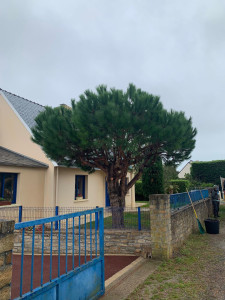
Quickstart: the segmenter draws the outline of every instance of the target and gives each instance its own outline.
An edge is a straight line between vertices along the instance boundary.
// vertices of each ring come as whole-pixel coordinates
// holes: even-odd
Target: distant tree
[[[150,194],[162,194],[164,193],[163,176],[163,168],[162,161],[161,157],[157,157],[157,158],[154,164],[150,164],[150,166],[145,168],[143,172],[142,179],[142,183],[143,193],[146,199],[147,198],[148,198]]]
[[[153,164],[159,156],[167,163],[178,163],[190,158],[190,154],[195,146],[196,129],[192,127],[191,118],[187,119],[183,112],[167,111],[163,108],[158,96],[154,96],[143,91],[130,84],[126,92],[112,88],[108,90],[106,86],[101,85],[93,92],[87,89],[78,102],[72,101],[72,110],[62,107],[51,108],[47,107],[36,119],[37,124],[33,131],[33,141],[41,145],[47,156],[61,165],[76,166],[88,172],[94,172],[97,168],[104,172],[107,180],[110,203],[113,208],[120,208],[120,214],[113,214],[113,227],[123,226],[123,208],[125,204],[125,196],[128,191],[142,175],[144,168]],[[126,182],[127,173],[131,167],[135,171],[135,175],[130,182]]]

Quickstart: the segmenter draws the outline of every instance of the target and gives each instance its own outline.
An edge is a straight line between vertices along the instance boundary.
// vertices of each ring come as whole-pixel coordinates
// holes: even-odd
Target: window
[[[86,188],[85,185],[85,181],[87,180],[85,180],[87,176],[81,175],[76,175],[75,178],[75,200],[78,200],[85,199],[85,195],[87,197],[85,189]]]
[[[16,203],[17,182],[17,174],[13,173],[0,173],[0,200],[1,198],[0,204],[1,206],[1,202],[5,204],[2,205]],[[8,203],[5,203],[6,202]]]

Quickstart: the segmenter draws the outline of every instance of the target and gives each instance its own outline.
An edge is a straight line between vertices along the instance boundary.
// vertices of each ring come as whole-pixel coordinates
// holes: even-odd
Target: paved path
[[[153,273],[160,263],[160,262],[149,259],[144,259],[140,257],[138,259],[106,281],[106,290],[105,295],[100,299],[105,300],[121,300],[126,299],[133,290],[140,284],[150,275]]]
[[[220,233],[218,234],[211,234],[209,235],[210,247],[209,249],[205,249],[205,251],[209,250],[213,251],[212,257],[210,257],[208,266],[206,270],[207,274],[206,275],[208,286],[208,299],[225,300],[225,222],[223,221],[220,225]]]

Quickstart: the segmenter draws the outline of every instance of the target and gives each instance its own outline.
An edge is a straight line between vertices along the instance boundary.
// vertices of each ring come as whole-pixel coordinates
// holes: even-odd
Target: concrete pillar
[[[14,243],[14,226],[15,222],[13,221],[4,220],[0,220],[0,299],[2,300],[6,300],[11,299],[11,290],[12,270],[12,251]]]
[[[159,195],[149,195],[150,209],[150,228],[151,232],[152,250],[152,258],[161,259],[169,259],[172,255],[172,238],[171,225],[170,202],[170,195],[159,194]]]

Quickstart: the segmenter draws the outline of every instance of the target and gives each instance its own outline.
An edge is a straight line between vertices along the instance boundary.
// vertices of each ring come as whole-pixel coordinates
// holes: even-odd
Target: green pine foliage
[[[48,107],[36,118],[37,125],[32,129],[33,141],[41,146],[49,158],[55,161],[60,165],[75,166],[89,172],[93,172],[98,169],[105,173],[107,182],[111,207],[121,207],[125,206],[125,196],[128,191],[142,175],[144,168],[151,165],[158,156],[166,163],[178,164],[184,160],[189,159],[191,153],[195,146],[196,129],[192,127],[192,118],[186,118],[184,112],[167,111],[163,106],[158,97],[136,88],[133,84],[130,84],[125,92],[114,88],[110,89],[103,85],[97,87],[95,92],[87,90],[80,97],[78,101],[72,100],[72,108],[58,107],[54,108]],[[136,174],[130,182],[126,182],[126,176],[131,167]]]
[[[150,166],[145,168],[143,172],[142,179],[143,193],[144,197],[148,199],[149,195],[152,194],[163,194],[164,192],[163,179],[163,168],[162,161],[160,157],[158,157],[155,163],[150,165]]]
[[[218,161],[200,162],[193,162],[191,168],[191,175],[194,180],[202,182],[209,182],[218,185],[220,185],[220,177],[225,177],[225,160],[216,160]]]

